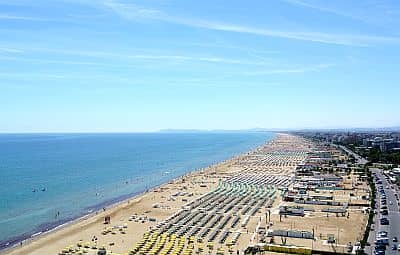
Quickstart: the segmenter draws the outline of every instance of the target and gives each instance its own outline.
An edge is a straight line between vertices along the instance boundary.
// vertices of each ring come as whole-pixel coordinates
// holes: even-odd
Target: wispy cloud
[[[47,19],[45,19],[37,17],[24,16],[8,14],[0,14],[0,20],[16,20],[33,21],[47,21]]]
[[[390,1],[343,1],[344,5],[338,8],[338,4],[332,1],[314,0],[280,0],[294,6],[306,8],[318,11],[322,13],[330,14],[345,18],[354,20],[369,24],[380,25],[385,25],[383,24],[392,25],[394,21],[397,25],[399,9],[397,5],[390,4]]]
[[[76,61],[63,60],[53,59],[33,58],[26,57],[4,56],[0,56],[0,60],[14,61],[18,61],[36,63],[56,64],[60,64],[79,65],[88,65],[103,66],[106,64],[97,62]]]
[[[9,53],[23,53],[24,51],[19,49],[13,48],[4,47],[0,47],[0,52]]]
[[[59,74],[49,73],[24,73],[20,72],[16,73],[9,72],[5,73],[0,73],[0,77],[6,78],[10,78],[29,79],[37,78],[44,79],[63,79],[67,77],[67,76]]]
[[[365,22],[369,21],[364,17],[357,16],[351,13],[336,9],[330,8],[305,1],[301,0],[281,0],[281,1],[294,5],[312,9],[323,12],[333,14],[339,16],[348,18]]]
[[[0,52],[11,53],[36,52],[43,52],[55,54],[81,56],[93,58],[115,58],[129,62],[131,60],[156,61],[165,61],[185,62],[194,62],[219,63],[235,65],[242,65],[265,66],[270,64],[264,60],[256,61],[250,59],[238,58],[239,59],[216,56],[198,56],[178,54],[158,54],[154,53],[140,54],[135,54],[127,52],[115,53],[117,52],[80,50],[71,50],[48,48],[22,48],[14,47],[16,48],[0,47]],[[38,59],[26,58],[18,54],[18,56],[0,56],[0,59],[9,60],[16,60],[32,62],[36,61],[46,63],[76,64],[85,65],[101,65],[102,62],[94,61],[87,61],[83,62],[77,61],[67,61],[63,60],[59,61],[54,59]]]
[[[165,15],[166,14],[161,11],[155,9],[145,8],[142,7],[132,3],[126,4],[128,3],[122,3],[115,1],[111,0],[107,0],[103,2],[105,6],[110,8],[117,13],[122,16],[126,18],[149,18],[154,19],[156,18],[165,19]]]
[[[215,21],[190,18],[170,15],[160,10],[142,7],[135,4],[131,4],[123,3],[112,0],[108,0],[103,3],[104,5],[109,8],[122,18],[133,20],[151,20],[160,21],[193,27],[221,31],[248,34],[271,37],[297,40],[329,44],[353,46],[367,46],[385,43],[400,43],[400,38],[398,37],[373,35],[328,33],[320,32],[298,31],[289,31],[265,28],[226,23]]]
[[[299,73],[314,72],[318,72],[328,68],[334,66],[333,64],[319,64],[317,65],[307,66],[292,68],[273,69],[267,70],[255,71],[249,72],[245,72],[244,75],[253,76],[265,75],[274,74],[282,74]]]

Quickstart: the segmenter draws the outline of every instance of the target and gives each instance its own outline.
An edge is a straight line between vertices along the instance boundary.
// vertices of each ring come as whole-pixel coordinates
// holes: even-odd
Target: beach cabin
[[[108,214],[108,216],[105,216],[104,220],[104,224],[110,224],[111,222],[111,218]]]

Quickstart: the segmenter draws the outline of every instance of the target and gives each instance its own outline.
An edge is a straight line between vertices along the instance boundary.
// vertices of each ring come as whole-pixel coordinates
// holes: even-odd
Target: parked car
[[[376,245],[374,249],[376,250],[374,251],[378,251],[380,250],[385,251],[386,249],[386,245],[388,245],[388,243],[384,243],[377,241],[376,240],[375,245]]]
[[[393,237],[392,241],[395,242],[399,241],[398,240],[396,236],[394,237]]]
[[[386,218],[381,218],[380,221],[381,225],[389,225],[389,220]]]
[[[379,231],[377,234],[378,239],[380,237],[387,237],[388,236],[388,232],[386,231]]]
[[[381,244],[376,244],[375,249],[376,250],[386,250],[386,244],[380,243]]]

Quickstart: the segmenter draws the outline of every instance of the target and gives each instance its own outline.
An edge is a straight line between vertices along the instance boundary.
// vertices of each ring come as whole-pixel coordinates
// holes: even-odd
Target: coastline
[[[84,225],[90,225],[98,222],[107,215],[115,215],[124,210],[132,203],[138,203],[146,196],[158,189],[163,189],[164,186],[179,182],[184,179],[194,175],[206,175],[216,169],[231,164],[240,158],[258,150],[274,142],[279,137],[280,133],[275,133],[275,135],[272,139],[265,142],[261,145],[255,147],[248,151],[242,153],[220,162],[208,166],[204,168],[196,169],[174,178],[168,181],[152,187],[148,189],[120,196],[104,202],[89,208],[94,211],[74,218],[66,219],[58,222],[42,225],[36,230],[15,238],[11,241],[4,241],[0,244],[0,254],[28,254],[23,249],[32,245],[46,238],[51,239],[53,235],[60,234],[62,237],[67,232],[74,230],[74,228],[84,227]],[[8,245],[1,246],[4,243],[9,242]],[[107,210],[102,210],[104,206]]]

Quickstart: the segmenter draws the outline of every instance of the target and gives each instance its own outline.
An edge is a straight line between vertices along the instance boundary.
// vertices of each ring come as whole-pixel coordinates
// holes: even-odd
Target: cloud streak
[[[47,19],[39,18],[38,17],[22,16],[7,14],[1,14],[0,12],[0,20],[13,20],[30,21],[48,21]]]
[[[364,22],[368,22],[368,20],[367,20],[363,17],[356,16],[352,14],[338,10],[314,4],[300,0],[281,0],[281,1],[297,6],[299,6],[316,10],[322,12],[328,13],[343,17],[361,21]]]
[[[314,72],[318,72],[331,67],[335,65],[331,64],[317,64],[319,65],[306,66],[304,67],[290,68],[274,69],[258,71],[246,72],[245,71],[244,75],[251,76],[272,75],[270,74],[290,74],[301,73]]]
[[[19,49],[13,48],[4,47],[0,47],[0,52],[7,53],[22,53],[25,52]]]
[[[58,63],[88,65],[101,65],[101,62],[95,62],[91,61],[87,62],[63,61],[60,62],[53,59],[45,60],[47,59],[37,59],[25,58],[19,54],[21,53],[32,52],[41,52],[65,55],[71,55],[88,57],[93,58],[116,58],[120,60],[122,59],[126,61],[132,60],[155,61],[162,61],[195,62],[216,63],[216,64],[220,63],[224,64],[239,65],[264,66],[269,64],[265,61],[255,61],[248,59],[239,59],[216,56],[195,56],[179,54],[142,54],[120,53],[101,51],[70,50],[45,48],[20,48],[16,47],[12,48],[0,46],[0,52],[8,53],[7,56],[0,56],[0,60],[18,60],[32,62],[37,61],[47,63]],[[18,57],[8,55],[12,53],[18,54]]]
[[[197,28],[228,32],[247,34],[270,37],[304,41],[338,45],[353,46],[369,46],[377,44],[390,43],[395,44],[400,43],[400,38],[391,36],[343,34],[318,32],[300,31],[289,31],[233,24],[207,20],[188,18],[170,15],[159,10],[146,8],[133,4],[128,4],[119,2],[112,0],[104,1],[104,5],[122,18],[130,20],[150,20],[159,21],[182,25]]]

